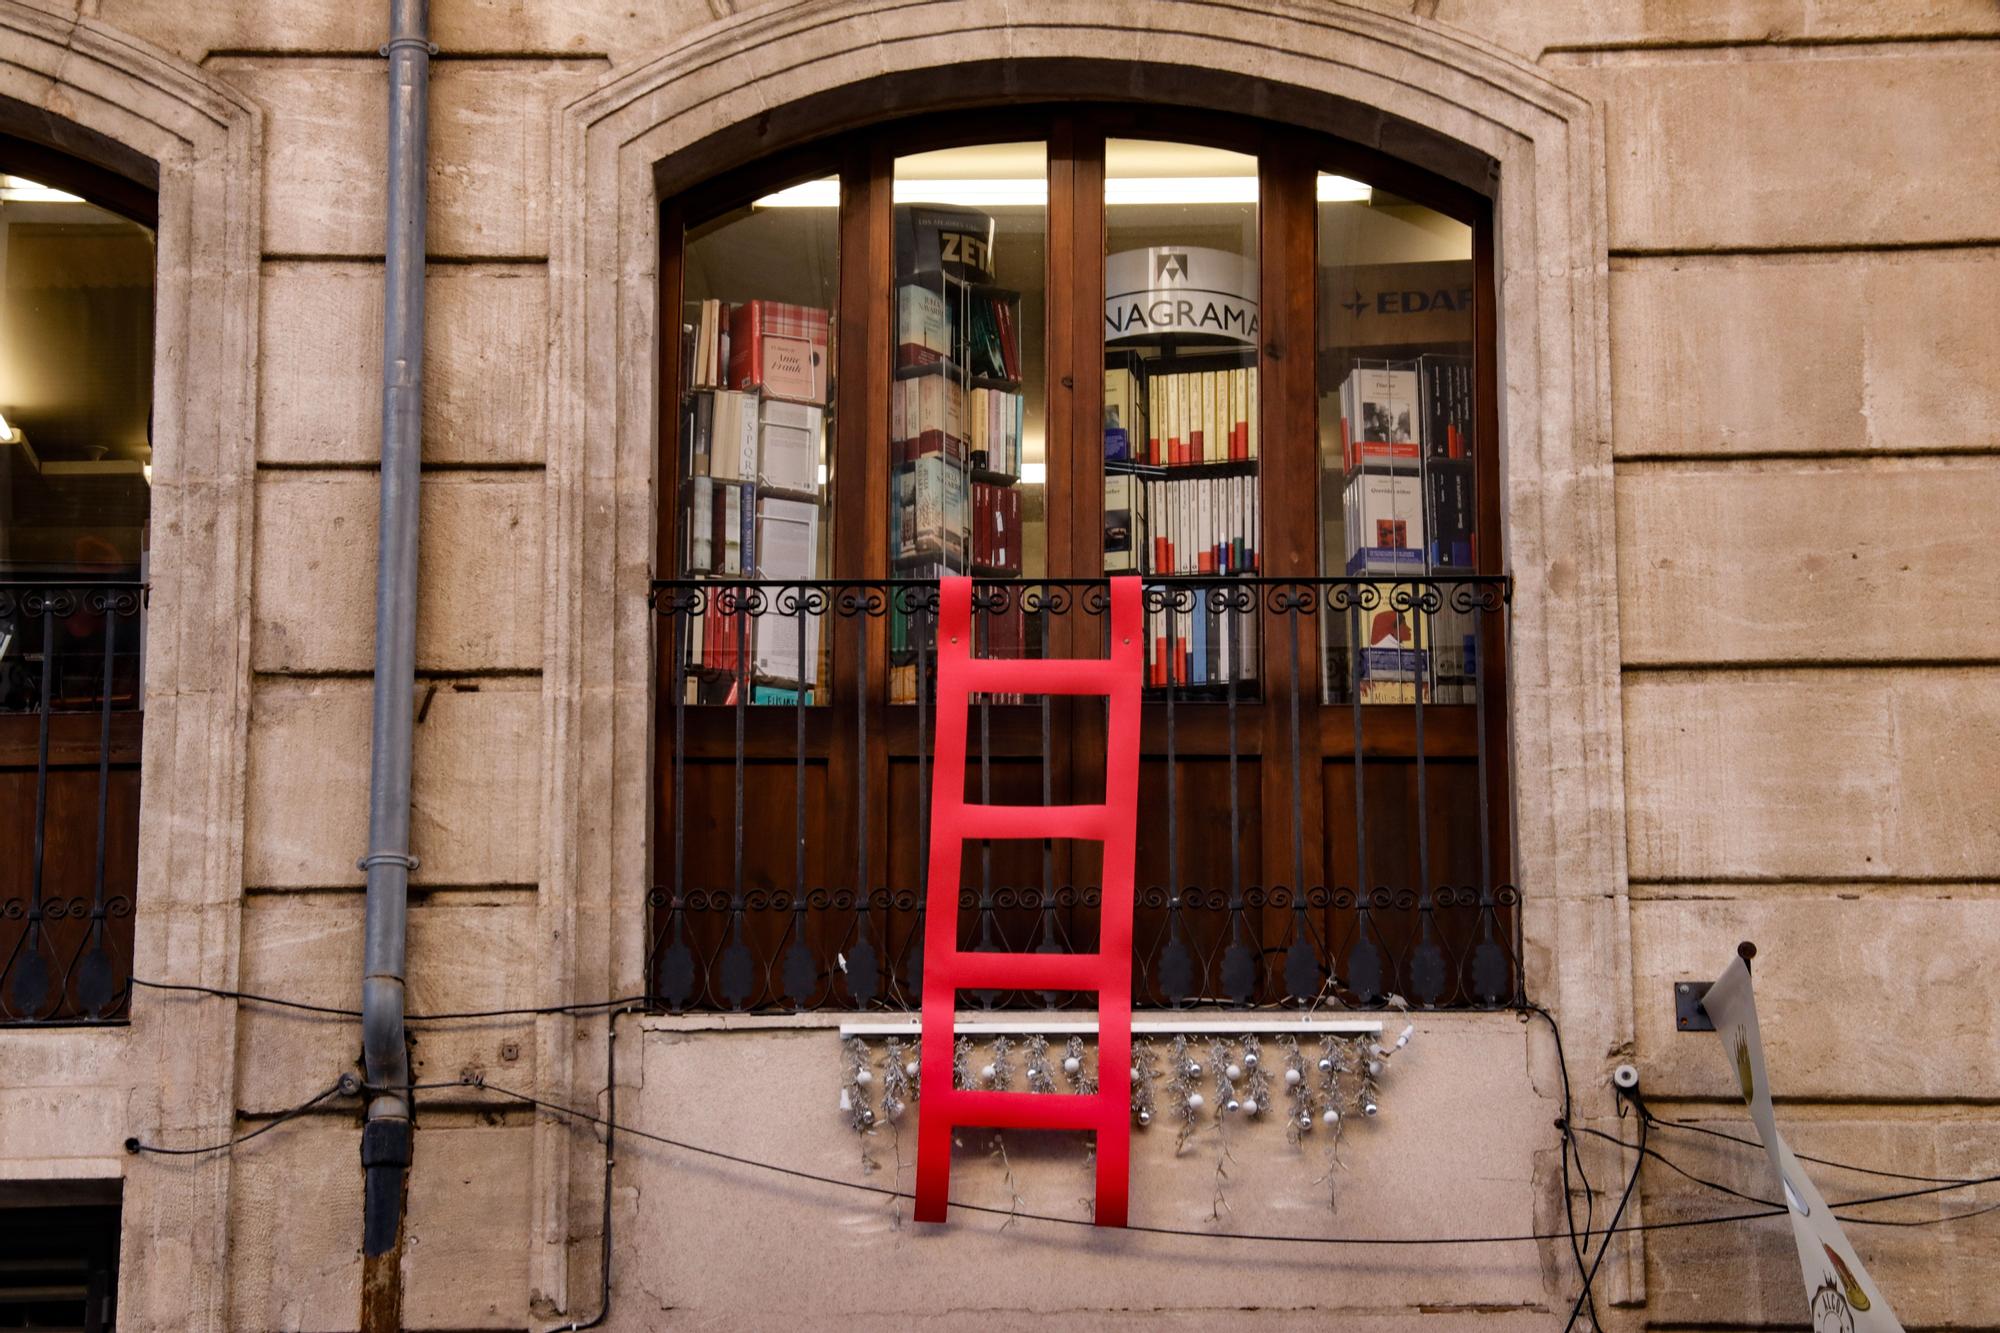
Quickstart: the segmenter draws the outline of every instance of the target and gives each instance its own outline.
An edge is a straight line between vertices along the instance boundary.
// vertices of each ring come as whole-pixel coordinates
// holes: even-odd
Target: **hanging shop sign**
[[[1156,246],[1113,253],[1106,258],[1105,341],[1181,335],[1224,343],[1254,344],[1259,336],[1256,265],[1249,257],[1226,251],[1192,246]]]
[[[1748,962],[1738,955],[1705,995],[1702,1005],[1713,1022],[1749,1112],[1781,1184],[1795,1240],[1814,1333],[1902,1333],[1902,1326],[1845,1236],[1841,1226],[1776,1127]]]

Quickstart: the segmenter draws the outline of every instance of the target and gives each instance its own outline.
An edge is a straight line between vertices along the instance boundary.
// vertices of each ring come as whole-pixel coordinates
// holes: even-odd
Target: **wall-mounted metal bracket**
[[[1675,982],[1676,1030],[1683,1032],[1711,1032],[1715,1030],[1713,1022],[1701,1004],[1712,983],[1693,981]]]

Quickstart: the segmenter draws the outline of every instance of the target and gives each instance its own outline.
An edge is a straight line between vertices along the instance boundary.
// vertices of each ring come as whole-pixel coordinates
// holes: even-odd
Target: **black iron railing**
[[[1521,999],[1518,896],[1510,881],[1502,753],[1506,582],[1504,578],[1148,579],[1148,660],[1141,789],[1134,1002],[1147,1006],[1381,1005],[1398,996],[1419,1007],[1500,1007]],[[661,582],[653,584],[660,666],[658,799],[648,971],[656,1003],[670,1010],[910,1009],[919,1005],[934,717],[935,582]],[[959,907],[961,948],[1058,952],[1096,948],[1098,903],[1092,847],[987,843],[969,855]],[[969,795],[980,801],[1033,804],[1080,800],[1103,772],[1101,702],[987,696],[974,703]],[[1102,656],[1108,603],[1105,581],[991,581],[975,585],[977,648],[990,655]],[[977,1008],[1066,1008],[1063,994],[987,992],[964,997]]]
[[[0,816],[8,855],[0,860],[0,1025],[118,1021],[129,1003],[136,860],[146,586],[131,582],[0,582]]]

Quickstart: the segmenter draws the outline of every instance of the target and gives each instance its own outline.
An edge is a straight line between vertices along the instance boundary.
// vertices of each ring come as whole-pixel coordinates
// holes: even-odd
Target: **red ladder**
[[[959,1126],[1087,1130],[1096,1134],[1096,1224],[1126,1225],[1130,1145],[1131,973],[1140,710],[1144,668],[1140,582],[1135,576],[1110,579],[1110,655],[1103,659],[987,659],[973,656],[972,580],[942,579],[939,631],[937,720],[923,981],[922,1059],[915,1216],[922,1221],[945,1221],[953,1134]],[[1099,952],[1087,954],[965,952],[957,947],[957,925],[964,844],[978,839],[1094,840],[1103,844]],[[1107,696],[1109,704],[1105,801],[1089,806],[1011,806],[970,804],[965,799],[968,720],[973,693]],[[1088,1095],[957,1089],[953,1079],[956,997],[960,989],[1095,991],[1098,996],[1098,1092]]]

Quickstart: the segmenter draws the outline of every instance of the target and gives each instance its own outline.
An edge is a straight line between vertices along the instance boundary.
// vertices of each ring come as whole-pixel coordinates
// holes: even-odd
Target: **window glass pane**
[[[0,576],[9,579],[136,579],[143,576],[150,499],[153,234],[145,227],[21,176],[0,175],[0,275],[4,275],[4,304],[0,304],[0,444]]]
[[[1347,177],[1322,173],[1317,177],[1318,299],[1318,426],[1321,467],[1322,572],[1365,580],[1357,589],[1365,608],[1330,618],[1323,682],[1330,701],[1398,704],[1471,702],[1476,627],[1471,613],[1411,614],[1412,584],[1395,593],[1394,578],[1448,578],[1477,572],[1473,370],[1472,235],[1468,225]]]
[[[16,851],[0,874],[0,1023],[112,1019],[125,1013],[133,935],[144,665],[144,599],[137,585],[149,577],[154,239],[149,228],[14,173],[0,160],[0,755],[0,845]]]
[[[828,577],[831,546],[831,443],[835,402],[832,333],[838,271],[839,181],[831,176],[798,183],[688,230],[684,252],[681,351],[679,560],[681,574],[719,583],[746,580],[789,582]],[[786,599],[769,589],[765,606],[738,605],[720,588],[706,595],[703,615],[673,618],[684,629],[685,697],[693,703],[730,703],[742,692],[754,703],[824,703],[828,642],[819,618],[785,613]]]
[[[1105,149],[1105,570],[1153,575],[1224,576],[1257,573],[1260,547],[1258,340],[1258,164],[1253,156],[1188,144],[1112,139]],[[1208,612],[1198,599],[1186,613],[1155,613],[1149,626],[1149,687],[1197,698],[1249,692],[1257,679],[1255,618]]]
[[[1044,354],[1047,212],[1046,146],[1038,141],[970,146],[899,157],[894,166],[894,335],[890,413],[889,569],[895,578],[914,579],[969,572],[995,577],[1044,577],[1047,572],[1046,467]],[[1009,611],[979,616],[980,653],[990,656],[1038,656],[1037,628],[1017,605]],[[916,696],[916,632],[899,614],[892,625],[892,700],[908,703]]]

